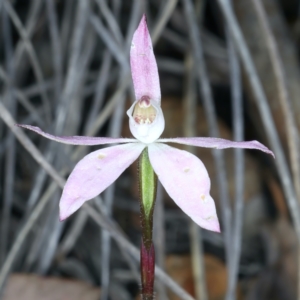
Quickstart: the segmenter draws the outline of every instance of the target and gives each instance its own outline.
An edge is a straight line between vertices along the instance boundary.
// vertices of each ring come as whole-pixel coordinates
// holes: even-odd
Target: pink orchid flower
[[[119,143],[124,145],[113,146],[94,151],[87,155],[77,164],[67,180],[60,201],[60,219],[64,220],[80,208],[84,203],[100,194],[120,176],[139,156],[145,147],[148,147],[149,159],[156,174],[169,195],[182,210],[195,222],[200,226],[206,229],[219,232],[220,229],[214,201],[210,195],[210,178],[204,165],[200,159],[188,152],[171,147],[163,143],[169,142],[216,149],[239,148],[258,149],[274,156],[273,152],[257,141],[241,142],[230,141],[218,138],[195,137],[187,138],[159,139],[165,126],[163,113],[160,106],[161,97],[158,70],[145,17],[144,15],[134,35],[131,47],[130,58],[132,76],[136,100],[127,112],[131,133],[137,139],[77,136],[56,136],[43,132],[40,128],[27,125],[18,125],[35,132],[49,139],[66,144],[81,145],[99,145]]]

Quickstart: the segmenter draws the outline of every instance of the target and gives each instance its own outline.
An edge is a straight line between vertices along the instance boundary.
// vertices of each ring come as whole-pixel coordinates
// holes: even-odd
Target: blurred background
[[[62,223],[58,218],[58,205],[64,181],[78,160],[97,147],[61,145],[16,127],[14,123],[31,124],[55,135],[77,135],[131,137],[126,111],[134,100],[129,63],[129,53],[132,36],[143,13],[147,15],[159,71],[166,127],[162,137],[195,136],[212,136],[235,140],[258,140],[275,152],[276,159],[259,151],[215,150],[183,148],[196,154],[206,166],[211,179],[211,194],[215,200],[222,229],[222,234],[206,231],[194,225],[159,185],[154,220],[154,238],[157,264],[160,268],[156,282],[156,299],[247,300],[285,300],[300,299],[299,277],[300,201],[300,162],[299,158],[300,92],[299,46],[300,38],[300,2],[296,0],[184,0],[180,1],[102,0],[0,0],[0,258],[0,278],[1,296],[3,300],[85,299],[120,300],[139,299],[139,245],[141,240],[138,194],[137,164],[133,164],[110,188]]]

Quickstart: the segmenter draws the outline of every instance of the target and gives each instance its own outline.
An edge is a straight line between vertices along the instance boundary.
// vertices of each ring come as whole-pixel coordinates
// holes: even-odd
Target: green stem
[[[139,179],[140,201],[140,209],[142,221],[142,236],[145,247],[149,251],[152,244],[153,218],[153,214],[156,196],[157,184],[157,177],[153,170],[149,159],[148,152],[148,148],[145,148],[140,156],[139,161]]]
[[[153,222],[153,215],[156,196],[157,184],[157,177],[151,165],[148,154],[148,148],[145,148],[141,154],[139,160],[139,179],[140,201],[140,205],[142,233],[141,254],[141,270],[142,292],[142,299],[148,300],[153,299],[154,273],[155,261],[155,257],[154,246],[152,242]]]

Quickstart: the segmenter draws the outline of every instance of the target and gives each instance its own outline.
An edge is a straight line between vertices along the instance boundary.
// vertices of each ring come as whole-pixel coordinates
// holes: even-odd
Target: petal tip
[[[142,16],[141,20],[136,31],[136,32],[145,33],[145,31],[149,33],[148,29],[147,20],[147,19],[145,12]]]
[[[16,126],[22,128],[26,128],[26,125],[22,124],[21,124],[15,123],[17,124],[13,124]]]
[[[198,225],[207,230],[208,230],[218,233],[222,232],[221,231],[220,226],[218,219],[217,219],[213,222],[206,222],[206,224],[200,224]]]
[[[59,219],[61,222],[67,219],[70,215],[70,214],[65,211],[64,212],[61,208],[59,214]]]
[[[267,147],[261,143],[255,140],[252,142],[254,143],[258,146],[257,147],[256,149],[260,150],[268,154],[270,154],[275,160],[275,154]]]
[[[14,124],[17,126],[21,128],[27,129],[33,131],[34,131],[39,134],[42,134],[43,133],[41,129],[39,127],[30,125],[22,124]]]
[[[143,24],[147,25],[147,18],[145,13],[143,13],[140,23],[145,23]]]
[[[220,230],[219,222],[213,231],[212,229],[212,231],[219,233],[221,233],[221,228]]]
[[[62,222],[66,219],[66,218],[60,215],[59,216],[59,221]]]
[[[142,45],[146,42],[148,43],[147,39],[151,36],[150,35],[148,28],[146,15],[144,13],[139,24],[133,36],[133,40],[132,41],[134,45]]]
[[[266,147],[264,145],[264,149],[261,149],[262,151],[272,156],[273,158],[274,160],[275,158],[275,154],[272,152],[274,151],[272,151]]]
[[[80,206],[78,208],[71,204],[67,201],[66,202],[66,198],[64,198],[64,194],[65,190],[64,189],[62,197],[59,204],[59,217],[60,221],[63,221],[73,214]]]

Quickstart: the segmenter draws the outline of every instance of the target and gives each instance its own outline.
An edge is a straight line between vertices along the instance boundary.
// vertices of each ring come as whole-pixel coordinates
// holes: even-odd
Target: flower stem
[[[142,294],[142,300],[152,300],[153,298],[154,277],[155,263],[155,253],[154,246],[152,241],[153,223],[153,215],[156,196],[157,184],[157,177],[152,168],[149,158],[148,154],[148,150],[146,147],[140,156],[139,161],[139,178],[140,200],[141,223],[142,229],[141,256],[140,266],[141,270]]]
[[[142,293],[142,299],[145,300],[150,300],[154,299],[153,296],[154,278],[155,278],[154,274],[155,266],[155,256],[154,245],[152,244],[149,250],[147,250],[142,240],[141,247],[141,271]]]

